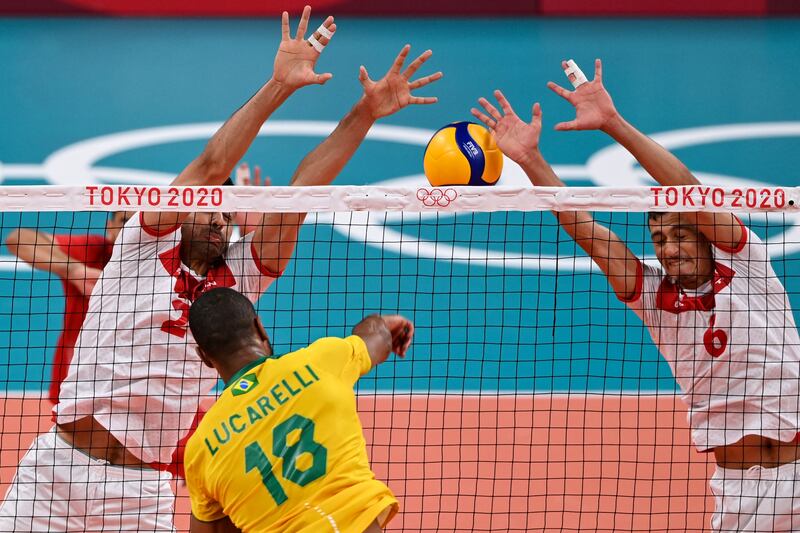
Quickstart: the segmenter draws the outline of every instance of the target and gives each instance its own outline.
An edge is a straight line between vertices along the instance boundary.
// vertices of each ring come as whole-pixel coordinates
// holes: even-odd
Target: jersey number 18
[[[274,428],[273,433],[273,444],[272,451],[274,455],[282,460],[282,477],[287,480],[302,487],[325,475],[327,467],[327,449],[321,444],[313,440],[315,425],[313,421],[300,415],[295,414]],[[245,474],[255,469],[259,471],[262,483],[278,505],[283,504],[288,498],[283,488],[273,472],[273,466],[260,444],[256,440],[245,447]],[[298,466],[297,461],[303,454],[309,454],[311,458],[311,465],[301,470]],[[291,434],[299,431],[291,446],[289,440]]]

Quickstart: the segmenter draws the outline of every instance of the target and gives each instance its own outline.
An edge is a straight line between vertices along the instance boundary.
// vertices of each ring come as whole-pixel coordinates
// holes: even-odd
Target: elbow
[[[206,147],[199,157],[195,161],[197,173],[201,176],[203,181],[207,183],[222,183],[227,177],[232,165],[228,165],[225,150],[220,147],[212,140]]]
[[[386,326],[386,323],[380,315],[375,314],[367,317],[353,328],[352,333],[362,338],[366,344],[370,357],[374,366],[381,363],[387,359],[392,349],[392,338],[391,333]]]
[[[198,162],[198,172],[204,183],[222,183],[228,177],[227,168],[223,159],[214,157],[213,155],[207,155],[205,153],[200,158]]]

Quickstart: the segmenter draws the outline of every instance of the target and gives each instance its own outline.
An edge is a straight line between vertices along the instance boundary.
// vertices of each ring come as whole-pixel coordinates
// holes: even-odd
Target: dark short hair
[[[210,357],[216,360],[223,358],[239,349],[252,343],[252,338],[255,334],[254,323],[258,315],[252,303],[243,295],[237,291],[229,288],[215,288],[203,294],[191,304],[189,315],[189,327],[199,347]]]
[[[655,211],[651,211],[649,212],[648,213],[648,222],[656,220],[666,214],[666,212]]]

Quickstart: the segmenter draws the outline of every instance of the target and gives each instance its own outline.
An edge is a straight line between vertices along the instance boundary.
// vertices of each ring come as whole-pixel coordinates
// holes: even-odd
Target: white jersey
[[[68,423],[91,415],[130,451],[146,463],[169,463],[179,440],[187,434],[202,398],[214,388],[218,380],[216,370],[205,366],[196,354],[196,345],[188,326],[188,315],[190,303],[206,290],[215,287],[233,287],[255,302],[276,277],[262,266],[251,243],[252,234],[230,245],[223,261],[210,269],[204,279],[198,276],[182,263],[180,257],[181,227],[159,234],[142,226],[141,215],[132,217],[117,238],[111,260],[105,268],[90,298],[89,307],[66,378],[62,385],[58,404],[54,409],[58,423]]]
[[[640,263],[635,296],[627,303],[644,322],[660,352],[670,365],[688,408],[688,416],[695,445],[701,451],[736,442],[746,435],[754,434],[783,441],[792,441],[800,431],[800,341],[786,291],[771,266],[765,246],[755,234],[743,226],[743,237],[736,249],[714,248],[715,271],[713,279],[694,291],[683,289],[666,276],[662,269]]]

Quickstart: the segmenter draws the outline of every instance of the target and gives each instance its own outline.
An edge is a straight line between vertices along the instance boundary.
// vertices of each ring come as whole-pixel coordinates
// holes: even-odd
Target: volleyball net
[[[774,269],[794,307],[800,307],[800,269],[799,190],[791,188],[648,187],[636,188],[554,188],[204,187],[96,186],[79,187],[0,187],[0,233],[5,241],[21,227],[56,237],[52,249],[74,238],[73,257],[95,255],[102,242],[80,238],[105,234],[111,211],[300,212],[308,213],[289,267],[255,304],[277,354],[289,353],[325,336],[346,336],[359,320],[370,313],[401,313],[414,321],[416,333],[407,359],[392,358],[357,383],[358,405],[373,471],[399,496],[401,511],[389,531],[695,531],[707,528],[714,503],[707,488],[714,458],[695,451],[676,380],[641,320],[616,298],[605,277],[560,226],[551,211],[591,211],[598,221],[611,227],[636,255],[656,267],[647,211],[732,211],[765,242]],[[3,494],[31,440],[51,425],[49,396],[55,353],[65,348],[61,337],[67,315],[85,312],[65,305],[65,293],[83,290],[74,283],[59,281],[58,266],[22,261],[7,247],[0,263],[0,445],[0,481]],[[179,486],[175,520],[180,530],[189,521],[185,490]],[[122,293],[119,298],[148,298]]]

